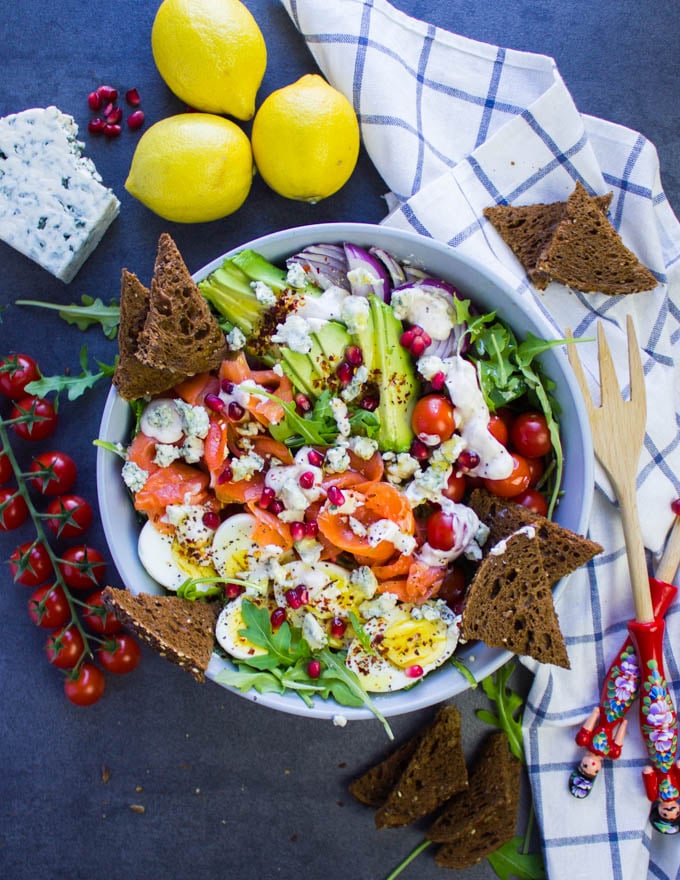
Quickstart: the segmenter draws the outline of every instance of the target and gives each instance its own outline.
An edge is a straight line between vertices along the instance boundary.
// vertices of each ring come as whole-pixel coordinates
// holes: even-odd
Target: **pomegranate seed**
[[[680,497],[672,502],[671,503],[671,509],[673,513],[677,516],[680,516]]]
[[[275,498],[275,492],[272,488],[268,487],[264,487],[261,494],[260,498],[258,502],[258,506],[264,509],[267,509]]]
[[[323,454],[317,450],[311,448],[307,455],[307,459],[310,465],[317,467],[321,467],[323,464],[325,458]]]
[[[400,344],[405,348],[409,350],[413,342],[416,337],[416,332],[415,328],[412,328],[403,332],[400,338]]]
[[[321,671],[321,664],[319,660],[311,660],[307,666],[307,672],[310,678],[316,679],[320,677]]]
[[[227,410],[227,414],[230,421],[238,422],[242,419],[245,413],[244,407],[232,400],[228,405]]]
[[[337,366],[336,374],[341,384],[348,385],[352,378],[353,372],[353,368],[348,362],[344,361]]]
[[[344,503],[345,497],[341,489],[334,485],[331,485],[327,491],[327,496],[332,505],[336,506],[340,506]]]
[[[363,355],[361,349],[357,346],[349,346],[345,353],[345,359],[347,363],[353,366],[359,366],[363,364]]]
[[[208,528],[213,530],[217,529],[220,523],[220,519],[218,514],[213,511],[208,511],[204,513],[202,519],[202,523]]]
[[[286,613],[285,609],[281,607],[277,607],[271,612],[270,617],[270,621],[273,629],[278,629],[286,620]]]
[[[301,393],[295,394],[295,403],[297,408],[299,412],[304,413],[310,412],[312,409],[312,404],[308,397]]]
[[[342,638],[346,630],[347,626],[346,622],[338,617],[334,617],[331,621],[330,625],[330,629],[331,635],[335,638]]]
[[[232,599],[236,598],[243,593],[245,589],[242,584],[233,583],[229,583],[225,585],[225,594],[228,598]]]
[[[370,412],[373,412],[379,405],[379,399],[374,396],[368,396],[363,398],[360,404],[361,408]]]
[[[319,530],[318,525],[316,521],[312,521],[305,524],[305,537],[316,538]]]
[[[129,129],[134,130],[141,128],[144,123],[145,119],[144,113],[140,110],[136,110],[127,117],[127,124]]]
[[[109,102],[105,107],[103,111],[103,115],[108,118],[113,111],[115,107],[114,103],[113,102]]]
[[[419,678],[423,676],[423,668],[419,665],[416,664],[409,667],[405,670],[406,675],[411,678]]]
[[[136,107],[140,105],[141,101],[137,88],[131,88],[126,91],[125,98],[126,102],[132,106]]]
[[[204,400],[205,406],[215,412],[220,412],[224,409],[225,405],[224,401],[221,398],[214,394],[209,393],[205,396]]]
[[[442,371],[438,371],[430,380],[433,390],[438,391],[443,389],[445,385],[446,379],[446,374]]]
[[[300,476],[298,481],[301,488],[304,489],[311,489],[314,485],[315,478],[313,473],[308,471],[304,471]]]
[[[424,343],[425,343],[426,347],[431,345],[432,344],[432,340],[429,334],[428,334],[423,330],[421,328],[421,332],[420,337]]]
[[[427,446],[421,440],[415,439],[412,444],[409,451],[412,457],[413,457],[419,461],[426,461],[429,457],[429,451]]]
[[[225,379],[221,381],[221,389],[224,393],[229,394],[233,394],[235,387],[234,383],[229,380]]]
[[[118,124],[112,124],[106,123],[103,130],[105,135],[108,137],[113,138],[117,137],[121,134],[122,130],[121,126]]]
[[[418,335],[413,341],[409,349],[411,353],[414,357],[420,357],[424,352],[427,347],[424,337]]]
[[[475,452],[471,450],[463,450],[459,456],[456,463],[459,469],[467,471],[476,468],[480,462],[480,456]]]
[[[106,122],[102,119],[97,117],[88,122],[88,131],[93,134],[99,134],[103,133],[106,126]]]
[[[87,101],[89,106],[91,110],[95,111],[100,109],[102,104],[102,99],[97,91],[89,93]]]
[[[220,485],[231,481],[233,477],[233,473],[231,468],[228,464],[222,471],[217,479],[217,483]]]
[[[296,586],[295,588],[291,588],[285,591],[284,595],[288,606],[295,610],[299,609],[303,604],[299,589]]]
[[[111,102],[115,102],[118,98],[118,91],[113,87],[109,85],[102,85],[97,89],[97,93],[101,99],[102,103]]]
[[[121,108],[117,107],[113,107],[110,112],[106,113],[105,114],[108,123],[113,124],[117,124],[121,122],[123,117],[123,112]]]
[[[274,515],[278,515],[284,510],[285,506],[282,501],[278,499],[274,499],[269,505],[267,509]]]
[[[306,535],[306,527],[304,522],[299,521],[295,521],[290,524],[290,531],[293,541],[299,541],[303,539]]]

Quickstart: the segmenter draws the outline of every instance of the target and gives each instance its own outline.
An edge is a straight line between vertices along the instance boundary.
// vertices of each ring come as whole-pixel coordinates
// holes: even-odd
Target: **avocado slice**
[[[334,375],[338,365],[344,358],[346,349],[351,343],[351,337],[343,325],[335,321],[328,321],[310,335],[312,347],[309,353],[303,353],[292,351],[285,346],[281,347],[279,353],[283,369],[296,387],[314,401],[327,386],[329,378]]]

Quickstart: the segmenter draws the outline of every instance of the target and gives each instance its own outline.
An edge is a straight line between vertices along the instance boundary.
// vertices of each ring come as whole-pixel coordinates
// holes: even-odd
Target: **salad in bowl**
[[[193,600],[221,602],[208,677],[249,698],[284,711],[344,721],[348,718],[385,717],[439,702],[493,671],[509,656],[505,651],[461,643],[459,628],[465,593],[489,532],[465,501],[476,486],[545,514],[577,532],[586,527],[592,483],[592,455],[580,400],[557,339],[492,272],[423,237],[363,224],[323,224],[268,235],[216,259],[194,277],[226,334],[228,353],[215,370],[188,377],[163,394],[128,405],[112,389],[103,417],[100,438],[123,449],[124,462],[100,448],[98,482],[104,528],[118,569],[131,591],[175,593]]]

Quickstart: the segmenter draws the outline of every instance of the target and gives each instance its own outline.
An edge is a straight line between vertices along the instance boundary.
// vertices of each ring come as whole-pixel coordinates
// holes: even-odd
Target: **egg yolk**
[[[442,655],[446,648],[447,628],[445,623],[440,620],[415,619],[405,615],[403,619],[394,622],[386,630],[378,649],[384,658],[399,668],[404,669],[416,664],[425,667],[436,662]]]

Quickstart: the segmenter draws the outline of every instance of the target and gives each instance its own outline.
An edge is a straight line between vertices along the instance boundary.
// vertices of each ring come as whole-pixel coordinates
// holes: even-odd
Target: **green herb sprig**
[[[83,331],[94,325],[99,325],[107,338],[114,339],[118,330],[120,319],[120,307],[114,299],[107,307],[101,299],[83,295],[81,298],[83,305],[72,304],[64,306],[59,304],[30,300],[17,300],[15,304],[41,308],[56,311],[63,320]]]
[[[76,400],[95,385],[102,378],[112,376],[115,370],[115,365],[108,365],[97,361],[100,370],[93,373],[88,366],[88,357],[87,346],[83,345],[80,352],[80,359],[81,373],[75,376],[65,375],[43,376],[39,379],[26,384],[26,393],[45,398],[50,393],[56,393],[55,404],[56,408],[60,392],[65,392],[69,401]]]

